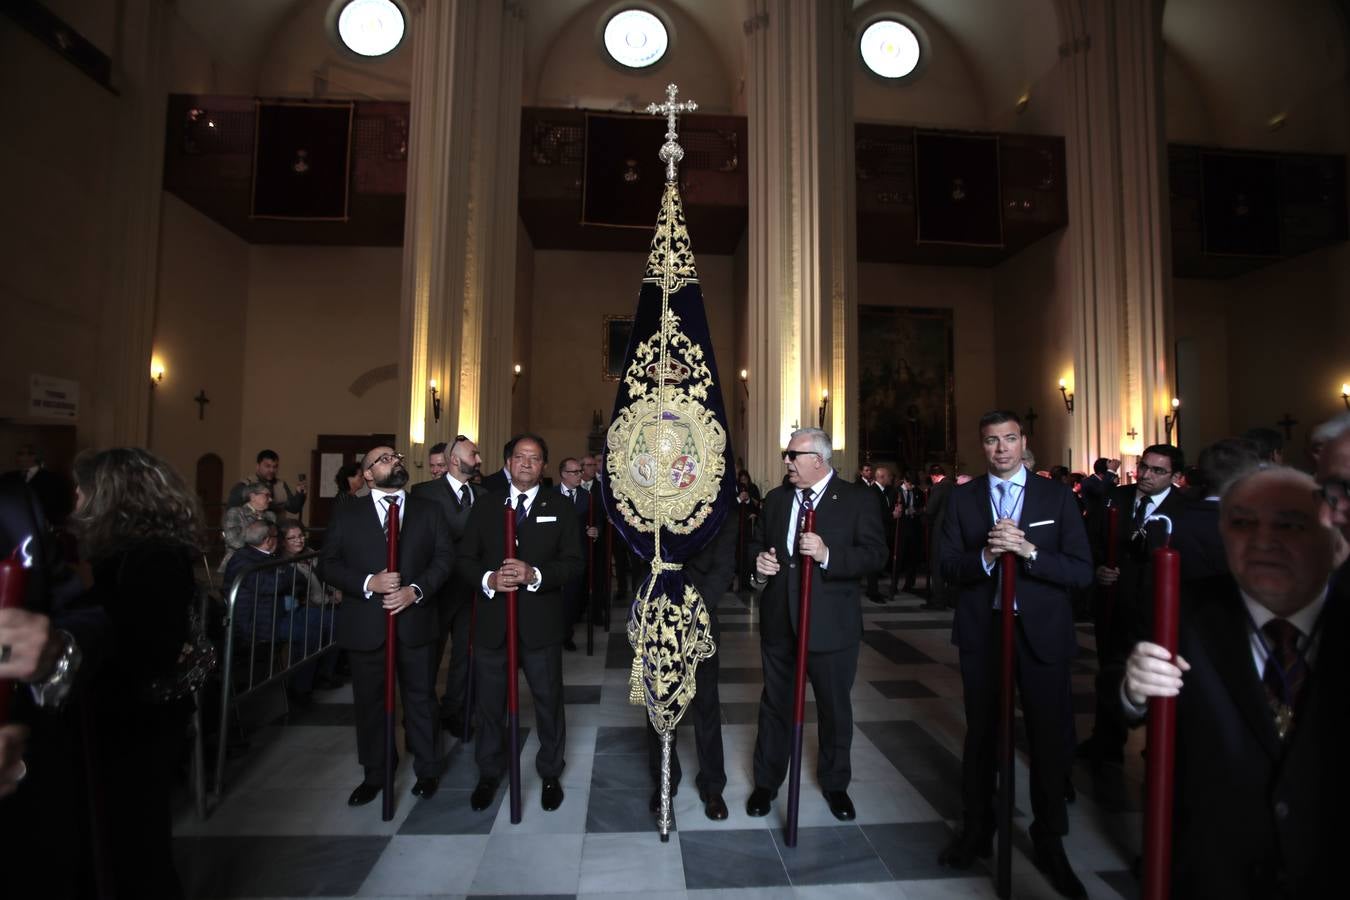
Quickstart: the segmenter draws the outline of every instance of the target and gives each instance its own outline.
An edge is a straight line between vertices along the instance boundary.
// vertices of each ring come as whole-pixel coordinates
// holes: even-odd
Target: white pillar
[[[775,481],[782,471],[778,455],[794,426],[817,425],[822,391],[829,390],[830,402],[825,428],[835,437],[837,467],[850,475],[855,451],[848,439],[849,423],[856,418],[857,374],[851,351],[856,347],[856,256],[851,59],[852,35],[848,3],[807,0],[748,0],[747,39],[747,106],[749,133],[748,326],[749,339],[748,466],[755,479]]]

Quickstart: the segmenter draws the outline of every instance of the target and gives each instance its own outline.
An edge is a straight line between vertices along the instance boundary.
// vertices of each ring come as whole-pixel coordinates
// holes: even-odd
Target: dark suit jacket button
[[[788,564],[790,569],[795,569],[795,562],[793,562]]]
[[[1289,814],[1289,808],[1288,803],[1282,800],[1275,802],[1274,811],[1278,819],[1283,820],[1287,818]]]

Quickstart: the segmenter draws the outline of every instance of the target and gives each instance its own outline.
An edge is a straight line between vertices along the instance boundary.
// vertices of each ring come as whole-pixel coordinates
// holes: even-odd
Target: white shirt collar
[[[466,483],[459,480],[447,471],[443,476],[448,483],[453,493],[458,497],[461,493],[461,489]]]
[[[992,473],[988,473],[990,490],[991,495],[996,491],[996,485],[1001,481],[1006,481],[1025,489],[1028,469],[1024,466],[1020,466],[1012,476],[1007,479],[1001,479]]]
[[[1316,597],[1296,613],[1285,617],[1290,623],[1296,626],[1305,638],[1311,634],[1324,607],[1328,596],[1328,585],[1323,585]],[[1243,591],[1239,591],[1257,630],[1263,628],[1266,623],[1278,616]]]
[[[814,484],[810,486],[813,505],[815,505],[823,495],[827,484],[834,473],[832,469],[827,472],[826,476]],[[798,500],[800,500],[802,488],[795,489]]]
[[[1147,501],[1152,504],[1151,510],[1155,513],[1169,494],[1172,487],[1170,484],[1167,488],[1155,495],[1144,495],[1141,491],[1137,491],[1139,502]]]
[[[537,482],[533,487],[526,491],[522,492],[516,489],[514,485],[510,488],[509,492],[512,508],[517,505],[517,496],[522,493],[526,498],[526,503],[527,509],[532,506],[541,486]]]
[[[387,504],[382,503],[385,497],[393,496],[397,498],[401,507],[404,503],[405,499],[405,491],[402,489],[389,490],[377,487],[372,487],[370,495],[374,502],[383,509],[387,508]]]

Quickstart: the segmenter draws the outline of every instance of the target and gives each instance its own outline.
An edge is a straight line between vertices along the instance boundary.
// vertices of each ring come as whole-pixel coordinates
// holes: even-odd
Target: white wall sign
[[[74,420],[78,418],[79,396],[79,386],[77,381],[36,374],[32,374],[30,384],[30,401],[29,414],[33,416]]]

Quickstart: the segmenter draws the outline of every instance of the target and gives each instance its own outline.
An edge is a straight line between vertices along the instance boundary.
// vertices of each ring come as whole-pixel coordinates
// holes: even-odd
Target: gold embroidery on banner
[[[674,728],[696,695],[696,681],[693,675],[698,664],[712,657],[717,650],[711,636],[710,618],[703,599],[692,585],[685,584],[683,603],[675,603],[663,594],[641,596],[639,606],[641,619],[629,622],[629,639],[638,650],[630,676],[630,702],[634,705],[647,705],[649,717],[659,734]],[[639,646],[636,640],[638,633],[645,633],[648,638]]]
[[[675,185],[668,184],[665,189],[643,281],[669,284],[671,293],[678,291],[687,282],[698,280],[692,248],[682,211],[682,201]]]

